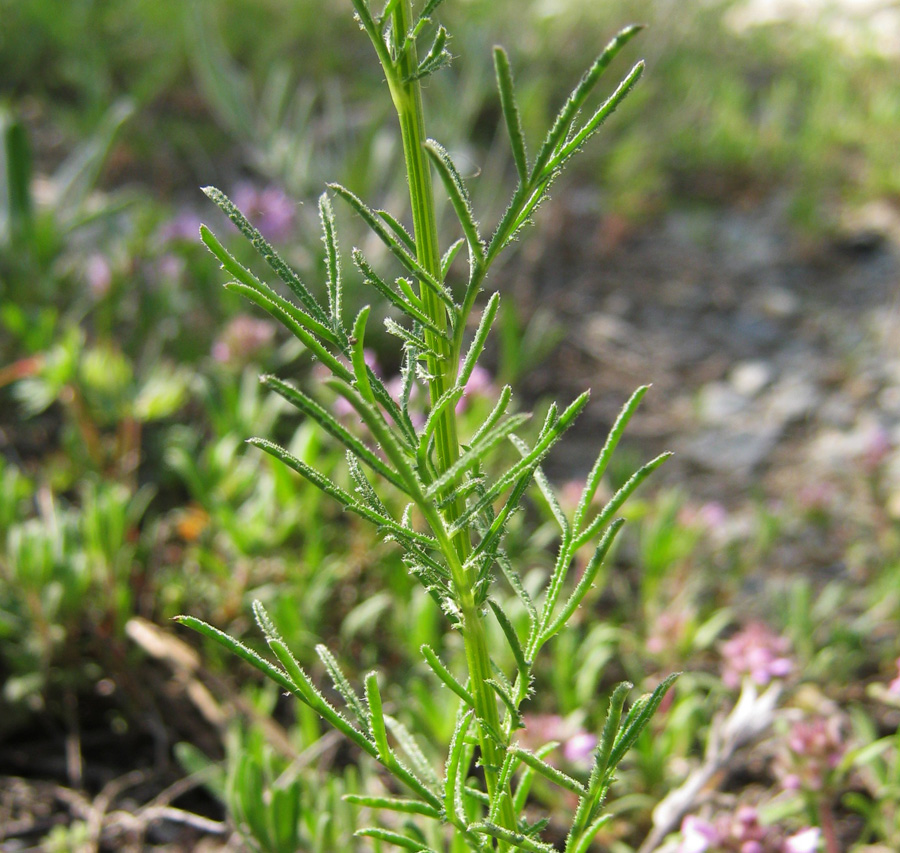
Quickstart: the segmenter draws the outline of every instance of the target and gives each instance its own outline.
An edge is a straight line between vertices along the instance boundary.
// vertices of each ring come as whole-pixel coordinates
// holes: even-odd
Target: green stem
[[[484,622],[473,588],[474,573],[465,569],[465,563],[472,550],[470,536],[464,529],[451,541],[436,530],[440,538],[445,539],[445,554],[450,565],[462,618],[462,630],[471,688],[478,716],[487,725],[479,727],[481,753],[488,793],[492,801],[506,793],[499,823],[513,832],[517,827],[508,783],[498,791],[498,774],[504,751],[486,732],[488,728],[498,733],[501,729],[496,697],[488,681],[493,676]],[[410,43],[386,72],[400,123],[402,143],[408,178],[418,263],[437,280],[441,280],[441,261],[430,164],[423,145],[426,139],[421,89],[418,81],[410,79],[418,64],[415,43]],[[429,395],[432,406],[457,381],[460,335],[454,335],[455,344],[426,328],[426,342],[435,354],[428,357]],[[435,425],[435,448],[438,471],[449,469],[460,455],[456,414],[453,406],[447,406]],[[420,282],[420,297],[425,310],[438,330],[444,331],[449,327],[446,309],[434,293]],[[396,49],[409,29],[412,19],[411,0],[400,0],[393,11],[393,27]],[[460,497],[444,509],[443,520],[434,519],[443,530],[461,516],[465,506]],[[508,850],[506,842],[498,841],[498,850]]]

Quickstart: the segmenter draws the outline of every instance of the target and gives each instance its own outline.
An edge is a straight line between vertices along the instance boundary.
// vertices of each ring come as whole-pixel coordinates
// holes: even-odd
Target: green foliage
[[[261,603],[254,602],[257,621],[280,665],[265,660],[245,644],[193,616],[178,619],[234,653],[303,702],[385,768],[415,800],[367,799],[366,806],[430,817],[451,827],[454,841],[474,850],[552,850],[539,836],[542,825],[528,826],[519,815],[525,804],[513,795],[513,778],[520,764],[580,794],[566,849],[583,853],[610,816],[601,812],[616,768],[651,718],[675,677],[669,677],[622,716],[629,683],[615,690],[588,784],[583,786],[515,744],[513,733],[524,726],[519,707],[531,696],[536,654],[569,620],[586,597],[621,524],[613,515],[667,454],[637,470],[597,514],[589,510],[620,437],[647,388],[640,389],[626,405],[596,460],[572,519],[565,514],[539,465],[588,403],[584,393],[561,412],[552,404],[532,445],[516,434],[527,418],[507,412],[512,394],[505,388],[496,407],[465,443],[460,442],[455,409],[477,364],[498,313],[499,294],[490,296],[468,348],[464,340],[478,296],[494,260],[519,236],[563,168],[630,91],[644,67],[639,62],[586,121],[579,118],[604,71],[639,28],[625,29],[600,53],[559,112],[531,164],[527,156],[508,58],[500,47],[495,50],[497,83],[518,173],[518,185],[491,238],[483,238],[465,182],[447,149],[424,135],[420,82],[448,62],[446,30],[438,26],[424,59],[418,60],[418,38],[429,29],[433,3],[414,18],[408,0],[392,3],[377,16],[364,0],[353,0],[358,20],[373,42],[398,115],[409,184],[413,226],[411,234],[390,214],[370,209],[353,191],[334,183],[329,188],[352,208],[420,287],[418,293],[401,277],[393,289],[358,251],[353,258],[365,277],[405,316],[407,325],[386,319],[387,331],[400,338],[404,350],[403,389],[398,400],[365,360],[368,305],[349,324],[342,309],[344,284],[333,212],[327,194],[319,202],[326,261],[326,302],[320,300],[221,191],[210,188],[205,192],[249,240],[299,302],[291,302],[239,263],[208,229],[201,226],[201,239],[235,281],[228,285],[278,320],[333,377],[328,384],[357,414],[367,433],[357,437],[308,394],[272,376],[263,381],[346,449],[353,492],[267,438],[250,439],[351,512],[375,524],[382,536],[399,545],[406,565],[461,635],[469,677],[464,687],[427,644],[421,648],[427,664],[460,701],[442,783],[410,733],[387,714],[375,671],[366,675],[363,701],[327,648],[318,652],[349,713],[349,719],[321,693],[290,650]],[[557,564],[538,598],[526,591],[504,551],[508,523],[530,485],[536,482],[560,528]],[[453,209],[468,252],[468,280],[460,294],[446,280],[449,263],[440,255],[430,168],[437,174]],[[516,664],[511,677],[493,660],[484,622],[488,604]],[[432,850],[413,823],[402,833],[376,826],[357,833],[409,849]],[[489,593],[502,576],[530,614],[524,635],[500,602]],[[427,388],[431,411],[419,428],[408,413],[411,390],[419,382]],[[593,553],[582,577],[559,606],[570,564],[587,545]],[[494,478],[499,445],[511,440],[520,458]],[[485,786],[459,784],[470,771],[476,744]],[[393,498],[382,497],[365,468],[393,490]],[[389,506],[398,498],[409,503],[400,517]],[[389,730],[403,753],[402,759],[388,737]]]

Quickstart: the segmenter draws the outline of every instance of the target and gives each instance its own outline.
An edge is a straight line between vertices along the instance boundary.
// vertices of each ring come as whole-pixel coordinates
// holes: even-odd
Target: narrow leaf
[[[339,249],[337,241],[333,208],[326,193],[322,193],[319,199],[319,211],[323,232],[323,241],[326,252],[326,278],[332,327],[336,330],[340,330],[342,323],[342,286]]]
[[[442,283],[438,282],[407,250],[382,223],[374,212],[365,203],[349,190],[338,184],[327,185],[348,202],[402,264],[406,268],[415,275],[444,302],[451,311],[455,313],[455,305],[451,296]]]
[[[362,701],[353,688],[341,669],[336,660],[328,648],[322,644],[318,644],[315,649],[319,657],[323,663],[336,689],[355,716],[364,731],[368,730],[369,726],[368,715]]]
[[[440,783],[433,768],[414,737],[403,723],[390,715],[384,714],[385,724],[395,739],[400,748],[409,760],[412,767],[425,781],[431,788],[437,789]]]
[[[451,466],[429,485],[425,493],[426,498],[430,498],[438,494],[451,485],[457,482],[462,473],[482,461],[491,450],[529,420],[530,415],[526,413],[520,413],[509,417],[482,436],[465,451],[459,457]]]
[[[375,399],[369,380],[368,367],[365,360],[364,345],[366,323],[371,310],[369,306],[364,306],[359,312],[354,323],[351,341],[351,357],[356,386],[363,399],[374,405]]]
[[[560,111],[539,152],[531,171],[531,182],[535,181],[539,175],[545,173],[545,167],[562,140],[566,138],[572,123],[589,95],[612,60],[630,39],[643,28],[639,26],[631,26],[618,33],[602,52],[583,76]]]
[[[559,615],[545,628],[540,633],[541,643],[545,642],[553,636],[566,624],[591,588],[607,554],[617,534],[624,524],[624,519],[617,519],[610,526],[597,546],[593,555],[575,588],[567,600]],[[562,586],[562,577],[557,585],[551,584],[551,589],[557,590],[554,596],[548,593],[548,597],[544,612],[547,622],[551,617],[553,608],[558,596],[558,589]]]
[[[580,547],[588,541],[601,529],[607,524],[612,516],[647,477],[657,468],[673,455],[669,452],[665,452],[652,460],[637,471],[615,494],[583,532],[578,535],[575,547]]]
[[[593,500],[609,462],[631,418],[648,390],[650,386],[641,386],[635,391],[619,413],[595,462],[586,480],[586,484],[578,503],[573,520],[574,529],[579,530],[584,519],[585,513]]]
[[[479,822],[471,825],[470,829],[476,832],[486,834],[512,845],[519,849],[529,851],[529,853],[556,853],[555,848],[521,833],[512,831],[488,822]]]
[[[521,184],[528,183],[528,167],[525,143],[521,125],[521,120],[516,100],[512,75],[508,57],[506,52],[501,46],[494,46],[494,64],[501,106],[510,140],[514,160]]]
[[[438,655],[426,644],[422,644],[420,650],[427,663],[437,677],[470,707],[474,709],[475,705],[474,699],[471,695],[448,670],[441,661]]]
[[[564,412],[557,421],[542,431],[543,435],[529,454],[513,466],[490,488],[482,499],[467,509],[453,525],[450,532],[453,534],[462,529],[471,518],[482,510],[486,504],[492,504],[504,491],[524,474],[533,475],[534,470],[543,458],[580,413],[589,400],[589,392],[583,392]]]
[[[669,689],[681,673],[673,673],[663,680],[649,696],[642,697],[645,701],[640,704],[635,703],[638,709],[635,713],[630,712],[622,726],[610,755],[607,768],[615,768],[640,735],[655,713]]]
[[[462,823],[466,821],[464,810],[460,801],[460,789],[468,770],[468,766],[461,766],[463,756],[465,752],[465,739],[472,720],[472,712],[468,711],[458,716],[457,723],[450,744],[445,770],[444,797],[444,811],[448,816],[455,815]]]
[[[369,730],[378,751],[380,760],[387,766],[393,765],[393,756],[388,743],[380,692],[378,686],[376,673],[373,671],[367,674],[365,681],[365,694],[367,703],[369,707]]]
[[[442,812],[430,805],[416,800],[397,798],[373,796],[354,794],[344,794],[342,798],[346,802],[373,809],[382,809],[409,814],[417,814],[441,820]]]
[[[526,765],[555,784],[583,797],[587,792],[584,786],[579,782],[546,762],[536,754],[514,744],[509,749]]]
[[[399,847],[421,853],[436,853],[432,849],[424,845],[419,841],[389,830],[373,827],[371,828],[364,828],[356,831],[354,835],[358,837],[368,837],[393,844]]]
[[[560,169],[585,143],[599,128],[606,119],[610,116],[629,93],[642,75],[645,64],[641,61],[636,64],[610,97],[594,114],[588,122],[560,149],[547,166],[548,172],[554,172]]]
[[[493,599],[489,598],[488,602],[510,646],[520,675],[526,685],[530,679],[530,666],[524,655],[516,630],[503,610]]]
[[[235,206],[227,196],[215,187],[203,187],[203,192],[220,208],[251,243],[266,263],[293,292],[311,315],[325,325],[328,321],[328,316],[312,294],[295,273],[258,231]]]
[[[472,212],[470,198],[464,182],[447,150],[434,140],[430,139],[425,142],[424,147],[431,159],[444,185],[462,227],[472,255],[478,262],[483,262],[485,248]]]
[[[464,387],[468,382],[475,367],[482,354],[488,336],[491,330],[497,314],[500,299],[499,292],[495,291],[490,298],[485,306],[474,337],[460,368],[457,384]]]
[[[417,251],[414,239],[400,222],[388,212],[382,209],[375,211],[394,233],[398,238],[407,248],[413,254]]]
[[[388,285],[372,268],[358,249],[353,249],[353,259],[363,276],[365,283],[372,286],[402,312],[441,337],[446,338],[446,332],[438,328],[420,306],[418,299],[412,291],[405,298]]]
[[[333,415],[304,393],[292,385],[272,375],[264,375],[259,379],[265,386],[276,392],[304,414],[314,420],[328,433],[342,444],[358,458],[398,488],[404,490],[404,485],[399,475],[388,466],[379,456],[345,428]]]
[[[266,660],[254,651],[242,643],[216,628],[192,616],[181,615],[174,617],[175,621],[209,638],[244,660],[284,689],[294,693],[294,687],[291,681],[283,671]]]

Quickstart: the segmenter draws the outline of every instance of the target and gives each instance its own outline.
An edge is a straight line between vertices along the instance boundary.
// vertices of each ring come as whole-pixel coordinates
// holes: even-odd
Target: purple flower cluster
[[[296,206],[280,188],[271,186],[262,189],[248,182],[242,182],[236,186],[232,198],[235,205],[260,232],[268,241],[279,242],[290,236],[295,222]]]
[[[721,646],[723,669],[722,679],[725,685],[732,689],[739,687],[744,677],[749,677],[758,685],[767,685],[772,679],[785,677],[793,671],[794,665],[788,654],[790,650],[790,644],[787,638],[775,634],[763,623],[751,623],[732,637]]]
[[[815,853],[819,848],[821,829],[809,826],[789,836],[778,826],[762,826],[757,810],[750,806],[741,806],[734,814],[721,814],[709,820],[692,815],[685,816],[681,826],[681,840],[676,853]]]
[[[787,790],[821,791],[827,784],[829,774],[838,766],[846,750],[843,722],[837,714],[798,721],[793,725],[780,752],[776,756],[773,769],[781,784]]]
[[[275,329],[273,324],[265,320],[242,314],[233,318],[213,344],[211,355],[219,363],[245,364],[274,339]]]

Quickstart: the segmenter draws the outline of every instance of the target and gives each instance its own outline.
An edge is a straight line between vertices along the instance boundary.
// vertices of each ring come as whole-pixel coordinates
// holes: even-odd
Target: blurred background
[[[789,835],[817,826],[819,850],[900,850],[900,546],[900,313],[900,9],[897,2],[802,0],[447,0],[439,16],[452,35],[453,66],[426,83],[428,132],[451,150],[470,184],[477,216],[489,225],[503,212],[515,176],[493,80],[491,45],[506,45],[516,77],[526,138],[535,146],[581,72],[618,28],[635,21],[649,26],[608,72],[607,93],[638,57],[648,62],[644,78],[544,206],[532,231],[489,283],[506,294],[481,396],[473,393],[465,417],[475,426],[500,384],[513,382],[523,409],[595,391],[582,422],[547,465],[564,496],[582,479],[617,411],[638,384],[654,383],[608,486],[659,449],[677,454],[629,512],[630,525],[591,610],[552,648],[541,705],[529,709],[529,729],[571,744],[597,730],[609,687],[624,676],[644,688],[674,669],[685,670],[675,700],[625,769],[614,807],[621,815],[595,847],[620,853],[688,844],[685,813],[718,828],[705,850],[739,849],[717,816],[745,806],[759,817],[765,852],[783,853]],[[223,275],[197,238],[202,220],[248,265],[252,256],[198,188],[220,186],[311,283],[323,280],[315,198],[332,179],[404,219],[408,205],[396,127],[379,69],[347,3],[300,0],[0,0],[0,850],[370,850],[350,833],[358,812],[339,797],[378,784],[377,772],[304,713],[169,621],[184,611],[255,642],[249,602],[263,600],[303,664],[322,676],[314,645],[326,641],[356,678],[374,665],[385,671],[390,697],[419,729],[442,742],[454,726],[419,658],[420,644],[454,643],[390,547],[243,441],[250,435],[276,437],[297,455],[342,478],[342,453],[259,389],[257,375],[273,371],[315,389],[317,374],[297,344],[222,286]],[[702,796],[661,821],[651,806],[687,780],[735,698],[733,639],[748,631],[768,654],[791,658],[788,681],[771,725],[743,745]],[[551,529],[534,506],[509,545],[534,580],[547,571]],[[353,217],[338,211],[342,246],[378,251]],[[401,357],[388,335],[375,343],[380,371],[391,377]],[[536,785],[536,814],[572,807]],[[797,747],[796,725],[822,726],[816,747]],[[301,805],[300,817],[283,818],[269,790]],[[575,746],[557,759],[571,773],[585,772]],[[360,284],[349,296],[358,307],[370,298]]]

